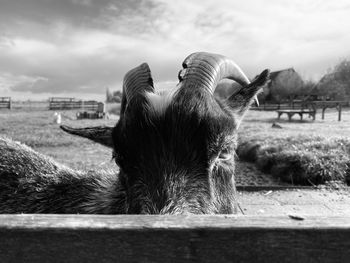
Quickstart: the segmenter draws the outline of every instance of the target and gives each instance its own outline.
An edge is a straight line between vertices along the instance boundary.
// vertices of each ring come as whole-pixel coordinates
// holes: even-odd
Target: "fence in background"
[[[314,120],[318,108],[322,113],[322,119],[326,118],[325,117],[325,112],[327,108],[335,108],[338,112],[338,121],[341,121],[342,109],[344,107],[350,107],[350,101],[311,101],[295,100],[288,103],[280,103],[276,104],[264,103],[259,105],[258,107],[254,106],[250,109],[261,111],[277,111],[279,115],[284,112],[288,112],[291,114],[300,114],[309,112],[314,111],[313,116]],[[289,121],[291,118],[289,115]],[[302,119],[302,114],[301,117]]]
[[[261,103],[258,107],[254,106],[251,107],[252,110],[271,111],[281,110],[294,109],[304,108],[308,106],[309,105],[313,104],[319,108],[323,109],[325,107],[330,107],[331,105],[335,105],[339,104],[339,102],[342,107],[350,107],[350,101],[309,101],[295,100],[291,102],[275,103]]]
[[[103,107],[103,103],[97,101],[91,100],[88,101],[78,100],[74,98],[55,97],[51,97],[50,99],[49,97],[49,110],[68,110],[79,109],[85,111],[92,111],[99,112],[102,110],[101,107]]]
[[[350,102],[346,101],[316,101],[314,103],[316,107],[322,109],[322,119],[326,118],[325,117],[325,112],[327,108],[336,108],[336,109],[338,112],[338,121],[341,121],[342,109],[344,107],[348,107],[350,103]]]
[[[11,97],[0,97],[0,108],[4,108],[11,109],[12,106]]]

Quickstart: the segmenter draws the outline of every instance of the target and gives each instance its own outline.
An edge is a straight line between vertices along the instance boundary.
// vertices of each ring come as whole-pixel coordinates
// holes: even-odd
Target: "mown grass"
[[[258,112],[250,111],[247,115],[245,120],[242,124],[239,134],[239,145],[237,151],[238,156],[242,159],[247,161],[254,162],[259,169],[289,183],[305,185],[321,184],[330,181],[340,181],[350,183],[350,110],[343,111],[342,122],[337,122],[337,111],[327,110],[325,120],[320,120],[320,114],[316,116],[316,121],[306,120],[301,122],[296,118],[291,123],[284,120],[279,121],[282,129],[272,128],[272,123],[276,121],[276,112]]]
[[[337,113],[333,111],[326,112],[326,120],[320,120],[320,114],[316,114],[316,121],[306,120],[301,122],[296,118],[292,123],[283,118],[279,123],[283,129],[272,128],[272,123],[276,121],[277,114],[273,112],[262,112],[250,111],[246,116],[239,130],[239,144],[237,153],[240,158],[252,162],[263,172],[271,174],[279,180],[295,184],[309,185],[320,184],[330,181],[337,180],[350,183],[350,110],[344,110],[341,123],[337,121]],[[29,145],[36,150],[52,157],[56,160],[73,168],[82,169],[118,169],[112,160],[111,149],[101,146],[86,139],[70,135],[60,130],[58,125],[53,123],[53,116],[54,112],[46,110],[36,110],[26,111],[19,109],[13,110],[0,110],[0,136],[6,136]],[[75,120],[76,111],[63,112],[62,124],[78,127],[105,125],[114,126],[116,122],[116,117],[108,120]]]
[[[86,170],[102,168],[109,169],[118,169],[112,160],[112,150],[90,141],[86,139],[70,135],[61,130],[58,124],[53,123],[53,111],[44,110],[34,111],[12,110],[0,110],[0,136],[8,137],[16,141],[22,142],[40,152],[50,156],[56,160],[73,168]],[[114,126],[117,119],[101,120],[76,120],[76,111],[66,111],[62,113],[62,124],[69,125],[75,127],[81,127],[105,125]]]

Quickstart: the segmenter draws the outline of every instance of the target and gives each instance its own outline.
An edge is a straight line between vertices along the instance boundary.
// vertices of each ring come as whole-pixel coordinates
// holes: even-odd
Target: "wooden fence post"
[[[323,106],[322,109],[322,120],[324,120],[325,113],[326,107],[327,106]]]
[[[338,103],[338,121],[342,121],[341,120],[342,107],[341,103]]]

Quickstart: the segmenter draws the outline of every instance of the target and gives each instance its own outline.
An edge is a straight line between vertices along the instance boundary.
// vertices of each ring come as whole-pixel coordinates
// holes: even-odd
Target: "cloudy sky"
[[[304,78],[317,79],[330,67],[342,59],[350,57],[350,0],[332,0],[246,0],[242,1],[228,0],[177,0],[173,1],[161,0],[33,0],[0,0],[0,96],[11,96],[15,99],[43,99],[49,96],[73,96],[81,98],[104,99],[106,86],[113,90],[120,89],[124,74],[131,68],[143,62],[149,62],[157,86],[169,86],[177,82],[177,73],[184,58],[189,54],[196,51],[206,51],[224,54],[234,59],[251,78],[265,68],[277,70],[293,66]]]

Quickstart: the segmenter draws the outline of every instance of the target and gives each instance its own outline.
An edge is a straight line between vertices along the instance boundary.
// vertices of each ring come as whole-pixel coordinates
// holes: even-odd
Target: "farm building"
[[[259,101],[268,101],[279,102],[284,100],[288,100],[297,95],[302,95],[302,87],[304,82],[299,74],[292,68],[276,71],[270,73],[270,80],[267,84],[263,89],[263,93],[259,94]]]

